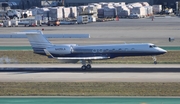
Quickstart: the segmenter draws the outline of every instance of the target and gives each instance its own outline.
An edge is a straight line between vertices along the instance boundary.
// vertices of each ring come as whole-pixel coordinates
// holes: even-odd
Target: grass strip
[[[46,63],[50,64],[54,63],[56,64],[60,62],[57,60],[51,59],[45,56],[39,55],[32,52],[34,51],[0,51],[0,64],[48,64]],[[92,62],[94,63],[108,63],[127,64],[153,64],[153,58],[152,60],[151,56],[142,56],[138,57],[122,57],[106,60],[96,60]],[[180,64],[180,51],[170,51],[165,54],[157,56],[158,65],[159,64]]]
[[[180,47],[178,46],[168,46],[170,47],[166,46],[161,46],[163,47],[159,47],[169,51],[176,51],[174,50],[179,51],[180,49]]]
[[[180,96],[180,83],[150,83],[146,82],[142,83],[138,82],[134,83],[126,82],[0,82],[0,96]]]

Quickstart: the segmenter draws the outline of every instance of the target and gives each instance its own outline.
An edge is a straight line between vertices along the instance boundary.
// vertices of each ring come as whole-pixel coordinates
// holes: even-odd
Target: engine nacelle
[[[46,50],[47,50],[52,54],[60,54],[64,55],[67,54],[71,54],[73,49],[71,48],[73,47],[69,46],[63,45],[65,46],[55,46],[46,48]]]

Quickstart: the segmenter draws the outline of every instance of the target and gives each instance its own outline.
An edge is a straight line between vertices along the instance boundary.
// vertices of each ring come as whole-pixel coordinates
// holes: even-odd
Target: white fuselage
[[[74,57],[72,56],[76,57],[95,56],[107,56],[112,58],[120,56],[142,56],[153,55],[157,55],[161,54],[166,53],[166,50],[160,49],[162,48],[157,47],[153,44],[149,43],[142,43],[138,44],[116,44],[98,45],[88,45],[84,46],[72,45],[56,45],[46,48],[49,52],[57,57],[70,57],[68,56]]]

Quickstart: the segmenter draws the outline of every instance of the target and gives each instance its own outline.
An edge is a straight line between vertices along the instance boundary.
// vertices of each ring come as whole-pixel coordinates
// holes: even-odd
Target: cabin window
[[[106,49],[103,51],[107,52],[110,50]]]
[[[153,45],[153,47],[158,47],[154,45]]]
[[[95,49],[93,49],[92,52],[95,53],[98,51]]]
[[[104,51],[101,49],[99,49],[99,52],[102,53]]]

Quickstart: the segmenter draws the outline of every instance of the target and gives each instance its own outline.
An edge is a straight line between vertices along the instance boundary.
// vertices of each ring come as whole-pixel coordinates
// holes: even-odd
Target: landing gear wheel
[[[155,56],[152,57],[154,61],[154,64],[157,64],[157,60]]]
[[[84,65],[80,68],[83,70],[86,70],[87,69],[86,65]]]
[[[91,69],[91,65],[89,64],[85,67],[87,67],[87,69]]]

